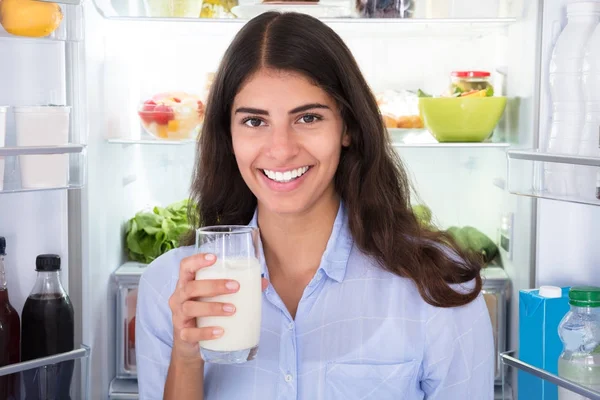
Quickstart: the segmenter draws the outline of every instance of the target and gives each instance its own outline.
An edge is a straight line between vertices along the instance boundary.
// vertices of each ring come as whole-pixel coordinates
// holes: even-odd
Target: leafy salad
[[[148,264],[161,255],[174,248],[178,247],[181,236],[191,229],[188,219],[188,199],[168,205],[164,208],[156,206],[151,211],[140,211],[132,218],[127,222],[126,233],[126,249],[130,260]]]

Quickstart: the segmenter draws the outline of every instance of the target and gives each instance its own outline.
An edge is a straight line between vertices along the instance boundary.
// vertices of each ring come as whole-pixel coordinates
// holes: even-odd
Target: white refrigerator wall
[[[536,286],[547,285],[569,286],[585,284],[600,285],[600,275],[597,271],[600,252],[596,236],[600,222],[600,208],[593,206],[571,204],[549,200],[540,200],[538,208],[538,230],[537,247]],[[566,5],[573,0],[546,0],[544,4],[544,19],[542,49],[542,80],[540,126],[540,148],[546,143],[550,130],[551,110],[548,69],[553,47],[559,34],[566,24]]]
[[[235,21],[224,23],[201,23],[102,19],[91,2],[85,2],[89,151],[88,187],[85,191],[89,236],[84,245],[88,250],[83,278],[84,316],[83,339],[92,346],[92,398],[106,398],[110,380],[115,376],[115,305],[111,274],[125,259],[123,244],[124,222],[147,205],[165,204],[187,197],[193,161],[194,145],[125,145],[106,142],[108,138],[139,138],[140,128],[136,111],[139,102],[155,92],[170,90],[202,91],[206,74],[215,70],[226,47],[242,24]],[[500,68],[508,71],[507,92],[519,98],[508,106],[512,111],[504,129],[511,140],[525,143],[532,142],[534,102],[534,45],[524,45],[523,37],[535,38],[535,24],[527,21],[511,27],[483,28],[456,24],[422,25],[416,24],[369,24],[339,23],[332,24],[349,46],[374,91],[390,89],[421,89],[440,94],[448,85],[450,71],[460,69],[495,70]],[[531,258],[531,200],[507,195],[503,189],[506,167],[503,151],[498,149],[418,148],[403,147],[398,149],[408,168],[420,196],[432,209],[441,226],[473,224],[494,239],[503,212],[512,211],[515,215],[514,253],[506,268],[516,279],[515,288],[528,287]]]

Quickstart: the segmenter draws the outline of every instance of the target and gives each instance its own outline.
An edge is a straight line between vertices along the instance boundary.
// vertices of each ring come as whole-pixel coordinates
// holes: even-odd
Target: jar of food
[[[490,73],[485,71],[453,71],[451,74],[451,78],[450,93],[452,94],[463,93],[473,91],[487,90],[488,88],[492,86],[490,82]]]

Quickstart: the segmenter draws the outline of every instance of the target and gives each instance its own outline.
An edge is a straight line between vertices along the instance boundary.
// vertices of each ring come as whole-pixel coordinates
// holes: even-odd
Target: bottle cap
[[[37,256],[36,261],[36,271],[49,272],[56,271],[60,270],[60,265],[61,263],[60,256],[55,254],[43,254]]]
[[[574,306],[581,307],[600,307],[600,287],[588,286],[579,286],[577,287],[572,287],[569,291],[569,303]]]
[[[539,289],[539,296],[547,298],[558,298],[562,297],[562,290],[560,287],[554,286],[541,286]]]
[[[0,255],[5,255],[6,245],[6,241],[4,237],[0,236]]]

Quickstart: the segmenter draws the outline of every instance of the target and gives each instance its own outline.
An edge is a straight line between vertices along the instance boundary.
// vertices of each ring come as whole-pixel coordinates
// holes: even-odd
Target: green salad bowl
[[[506,97],[468,97],[424,97],[419,99],[419,109],[424,125],[439,142],[481,142],[489,138],[492,134],[505,109],[507,101]]]

